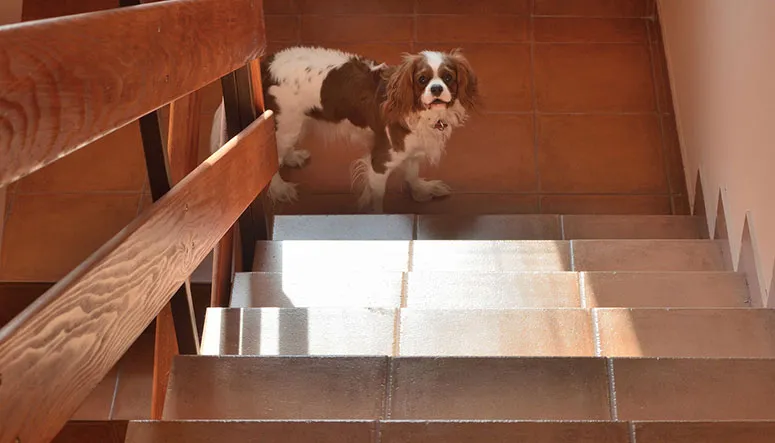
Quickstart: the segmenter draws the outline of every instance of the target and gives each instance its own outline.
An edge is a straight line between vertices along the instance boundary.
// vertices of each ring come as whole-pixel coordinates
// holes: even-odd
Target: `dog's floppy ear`
[[[450,52],[449,57],[455,67],[457,73],[458,91],[458,99],[466,109],[471,110],[476,108],[480,101],[480,97],[478,87],[478,80],[468,60],[462,53],[462,49],[458,48]]]
[[[386,99],[382,106],[382,112],[384,119],[388,122],[400,122],[408,114],[414,111],[416,105],[416,101],[414,91],[414,78],[415,68],[420,56],[408,54],[405,54],[402,63],[396,67],[386,70],[385,75],[387,81],[386,90]]]

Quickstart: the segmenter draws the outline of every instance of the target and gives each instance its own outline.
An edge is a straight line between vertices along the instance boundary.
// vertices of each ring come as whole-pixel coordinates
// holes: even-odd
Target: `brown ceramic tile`
[[[412,271],[469,271],[488,272],[565,271],[570,270],[569,243],[561,241],[414,241],[412,253]]]
[[[419,43],[415,45],[415,50],[419,51],[428,49],[433,50],[448,51],[456,47],[462,47],[463,53],[469,60],[479,80],[480,91],[482,96],[481,105],[481,112],[528,112],[532,110],[532,105],[530,48],[528,44],[501,44],[497,43],[487,44],[469,44]],[[501,126],[498,122],[493,120],[494,116],[490,115],[485,117],[489,123],[488,128],[493,129]],[[460,131],[452,137],[451,143],[455,143]],[[447,160],[442,160],[443,165]]]
[[[401,309],[399,354],[403,356],[475,356],[490,357],[513,356],[556,356],[571,357],[595,355],[594,335],[589,311],[580,309],[519,309],[511,310],[473,309],[455,310]]]
[[[264,13],[268,15],[271,14],[296,14],[300,12],[299,4],[299,0],[264,0],[263,3]]]
[[[523,42],[528,40],[528,18],[523,16],[505,15],[418,15],[416,25],[416,42],[442,42],[468,44],[476,42],[481,43],[500,43]]]
[[[57,281],[73,269],[124,227],[136,216],[139,197],[135,194],[78,194],[48,195],[16,195],[13,211],[6,225],[0,264],[0,279],[8,281]]]
[[[372,420],[381,418],[387,378],[387,357],[339,357],[329,358],[307,357],[270,357],[254,358],[232,357],[199,357],[179,357],[174,360],[164,414],[164,420],[185,419],[202,419],[309,420],[325,419],[334,420]]]
[[[414,11],[414,0],[393,0],[389,1],[379,0],[330,0],[326,1],[314,0],[297,0],[302,14],[319,14],[323,15],[340,14],[412,14]]]
[[[671,196],[673,207],[673,213],[676,215],[690,215],[691,211],[687,195],[683,194],[679,194]],[[707,236],[704,229],[703,234],[704,238]]]
[[[677,421],[688,420],[696,421],[707,420],[775,420],[775,411],[771,406],[775,390],[775,361],[768,359],[616,359],[613,364],[615,389],[617,398],[619,420]]]
[[[744,276],[735,273],[719,272],[669,272],[663,273],[591,272],[581,274],[582,288],[587,307],[630,307],[634,308],[665,307],[671,308],[690,307],[742,308],[748,306],[748,292]]]
[[[515,14],[528,15],[531,11],[531,0],[493,0],[474,2],[463,0],[417,0],[416,5],[417,13],[422,14]]]
[[[397,64],[401,62],[404,54],[412,52],[412,46],[410,42],[402,42],[400,43],[338,43],[326,46],[332,46],[343,51],[369,58],[380,63]]]
[[[34,2],[30,1],[23,5],[22,14],[22,21],[27,21],[83,13],[120,7],[117,0],[84,0],[76,2],[54,2],[46,1]]]
[[[663,160],[659,124],[656,115],[545,115],[538,118],[538,160],[540,172],[542,191],[556,193],[668,193]]]
[[[298,16],[292,15],[265,15],[266,39],[273,42],[298,42],[300,34],[300,20]]]
[[[406,306],[410,308],[465,309],[553,308],[575,308],[581,306],[578,285],[577,274],[568,272],[534,273],[503,273],[412,272],[407,275],[406,292]]]
[[[53,285],[49,283],[0,283],[0,328],[6,324],[17,315],[25,309]]]
[[[53,443],[123,443],[127,429],[127,421],[68,421],[52,442]]]
[[[656,90],[658,107],[661,113],[674,114],[674,107],[668,65],[664,48],[662,42],[652,42],[652,58],[654,69],[654,78]],[[653,26],[652,31],[656,28]]]
[[[71,416],[71,420],[107,420],[110,418],[111,408],[113,405],[114,395],[116,390],[118,369],[114,366],[110,371],[81,404],[74,414]]]
[[[293,356],[314,355],[356,356],[375,355],[393,355],[396,315],[396,309],[358,308],[278,308],[228,309],[209,308],[207,314],[201,348],[201,355]],[[235,337],[225,341],[223,337]]]
[[[301,42],[306,43],[331,43],[360,41],[365,42],[403,42],[408,41],[412,38],[413,26],[413,16],[381,16],[377,15],[341,16],[301,16]]]
[[[265,54],[273,54],[285,49],[299,45],[298,43],[289,41],[283,42],[278,42],[269,41],[267,44]]]
[[[389,421],[380,424],[380,441],[384,443],[425,443],[432,441],[452,443],[473,442],[488,442],[495,443],[518,442],[545,443],[629,443],[629,436],[627,424],[606,422],[393,422]]]
[[[770,443],[775,432],[775,423],[770,422],[662,422],[655,422],[651,423],[635,423],[634,428],[637,443],[661,443],[665,442],[676,443],[731,443],[735,442],[746,443]]]
[[[490,115],[485,117],[472,118],[466,126],[456,131],[447,146],[447,152],[438,167],[426,167],[422,174],[428,178],[444,180],[455,192],[500,193],[531,192],[537,189],[533,142],[533,116],[521,115]],[[488,150],[486,155],[474,154],[481,149]],[[492,158],[497,158],[498,162],[493,162]]]
[[[52,193],[107,191],[131,191],[140,192],[146,180],[145,165],[138,123],[131,123],[69,155],[24,178],[19,181],[19,191],[25,193],[37,192]]]
[[[775,311],[743,308],[745,309],[600,309],[596,311],[599,326],[602,355],[614,357],[693,357],[724,358],[729,357],[752,358],[770,358],[775,356]]]
[[[574,240],[571,247],[573,258],[574,270],[579,271],[721,271],[725,269],[721,245],[717,242],[706,240]]]
[[[560,18],[538,17],[533,20],[534,41],[538,42],[551,43],[635,43],[647,41],[646,21],[642,19],[617,19],[595,18]]]
[[[546,195],[541,197],[541,212],[551,214],[605,214],[612,215],[616,214],[625,215],[640,214],[644,215],[651,214],[658,214],[667,215],[671,214],[671,204],[669,196],[619,195]]]
[[[309,189],[304,192],[300,193],[298,201],[290,204],[283,203],[279,203],[274,208],[275,214],[290,215],[306,215],[315,214],[319,215],[334,214],[356,214],[363,212],[357,206],[357,194],[349,192],[345,193],[323,194],[311,194],[312,190]]]
[[[316,272],[312,270],[304,273],[239,273],[235,275],[231,301],[231,307],[280,307],[285,308],[300,307],[398,307],[400,303],[403,274],[399,272],[368,272],[330,271]]]
[[[336,140],[325,140],[321,138],[309,136],[302,139],[300,143],[301,147],[310,151],[311,155],[309,162],[302,168],[283,168],[280,173],[287,181],[299,183],[299,195],[315,193],[324,194],[348,194],[353,195],[352,201],[356,202],[357,198],[353,192],[351,176],[351,164],[364,155],[363,147],[347,142],[340,142]]]
[[[153,334],[142,334],[119,362],[119,377],[117,391],[111,419],[118,420],[130,420],[149,419],[151,412],[151,397],[153,385],[154,348],[155,338]]]
[[[656,110],[649,52],[647,44],[592,44],[578,45],[556,44],[537,44],[535,48],[535,73],[537,108],[542,112],[651,112]]]
[[[126,443],[168,442],[209,443],[216,441],[249,442],[260,436],[261,441],[267,443],[286,443],[303,442],[330,443],[369,443],[373,441],[372,437],[376,431],[376,422],[362,421],[316,422],[306,421],[278,422],[202,421],[200,422],[133,422],[129,424]]]
[[[417,240],[448,240],[459,239],[482,240],[558,240],[562,238],[559,217],[554,215],[471,215],[467,216],[429,215],[418,216],[417,223]]]
[[[609,418],[608,391],[605,360],[592,358],[397,358],[393,360],[391,419],[432,420],[604,420]]]
[[[671,115],[662,116],[663,133],[665,148],[665,154],[668,161],[668,177],[670,181],[671,191],[675,194],[688,195],[687,186],[680,145],[676,125],[675,117]]]
[[[414,217],[409,215],[379,215],[366,214],[355,216],[341,215],[275,216],[272,240],[409,240],[413,239]]]
[[[593,17],[645,17],[651,12],[647,5],[647,0],[535,0],[534,11],[536,15],[580,16]]]
[[[316,241],[305,241],[257,242],[253,271],[261,271],[282,272],[289,275],[307,273],[311,270],[390,271],[404,271],[408,269],[409,249],[409,241]]]
[[[701,239],[700,224],[704,221],[695,217],[659,216],[573,215],[564,215],[562,219],[564,239],[570,240],[575,239]]]
[[[452,195],[446,198],[425,203],[415,202],[407,193],[387,195],[385,207],[388,212],[418,214],[531,214],[538,213],[538,199],[537,195],[519,194],[493,194],[459,193],[453,191]]]

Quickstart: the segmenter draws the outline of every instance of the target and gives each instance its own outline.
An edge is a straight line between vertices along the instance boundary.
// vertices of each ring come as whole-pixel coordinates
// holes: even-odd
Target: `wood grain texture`
[[[195,169],[198,164],[199,127],[202,97],[201,91],[197,90],[171,103],[170,108],[169,127],[167,144],[168,172],[172,185],[176,184],[189,173]]]
[[[26,175],[104,135],[233,71],[261,54],[266,47],[261,0],[175,0],[144,5],[13,25],[0,29],[0,156],[0,186]]]
[[[156,318],[155,341],[154,346],[153,379],[151,402],[151,411],[150,418],[154,420],[160,420],[163,414],[164,402],[173,360],[178,353],[177,338],[170,304],[167,303]]]
[[[26,443],[45,442],[54,437],[78,406],[124,353],[268,182],[278,167],[272,112],[267,112],[208,159],[166,195],[26,309],[0,331],[0,418],[0,443],[20,441]]]

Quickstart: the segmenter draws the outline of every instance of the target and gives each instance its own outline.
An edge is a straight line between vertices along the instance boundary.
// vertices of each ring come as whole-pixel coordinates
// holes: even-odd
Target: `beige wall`
[[[695,192],[695,178],[700,171],[711,233],[715,222],[719,192],[722,196],[734,264],[737,268],[746,215],[752,230],[752,241],[763,300],[771,306],[775,305],[775,297],[769,297],[775,258],[775,0],[659,0],[660,12],[690,196]]]

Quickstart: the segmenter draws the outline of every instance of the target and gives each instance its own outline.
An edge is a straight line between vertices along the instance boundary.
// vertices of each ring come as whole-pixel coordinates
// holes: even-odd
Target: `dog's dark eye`
[[[446,83],[450,83],[453,81],[453,77],[449,74],[447,74],[441,79]]]
[[[418,81],[421,85],[425,85],[428,81],[428,79],[424,76],[420,76],[418,80]]]

